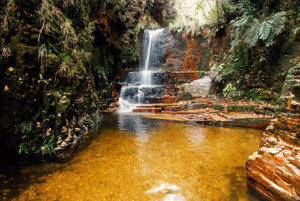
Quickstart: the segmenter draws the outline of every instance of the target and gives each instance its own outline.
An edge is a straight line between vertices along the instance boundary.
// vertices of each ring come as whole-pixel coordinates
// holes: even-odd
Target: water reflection
[[[204,129],[203,127],[197,126],[199,127],[188,128],[183,131],[183,132],[188,140],[190,141],[188,143],[191,151],[192,150],[203,152],[207,150],[207,148],[205,144],[202,142],[205,140],[205,136],[203,131]],[[212,127],[211,129],[213,129]]]
[[[166,183],[167,184],[163,184],[157,187],[155,187],[145,192],[148,194],[153,194],[162,193],[166,195],[162,200],[165,201],[186,201],[185,197],[183,196],[179,193],[178,192],[181,188],[176,185],[174,185]]]
[[[137,115],[131,115],[121,114],[119,115],[118,116],[118,127],[119,129],[124,131],[125,130],[129,132],[138,136],[143,136],[141,135],[149,134],[151,130],[158,129],[160,125],[158,120],[151,120],[145,117]]]

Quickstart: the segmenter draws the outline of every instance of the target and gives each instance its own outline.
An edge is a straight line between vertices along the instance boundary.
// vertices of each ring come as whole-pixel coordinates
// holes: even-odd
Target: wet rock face
[[[138,97],[139,91],[140,89],[143,95],[141,102],[144,103],[158,103],[162,96],[165,90],[163,86],[152,86],[139,88],[138,86],[130,86],[128,87],[123,87],[125,88],[121,90],[124,90],[123,97],[122,97],[123,99],[128,101],[131,103],[135,103],[140,102],[137,100],[141,97]]]
[[[169,35],[166,47],[167,53],[166,64],[166,68],[171,70],[184,71],[196,71],[194,70],[206,71],[210,69],[209,65],[212,60],[213,55],[218,55],[218,58],[223,58],[223,54],[227,52],[230,48],[230,43],[229,41],[231,29],[229,26],[224,32],[225,34],[221,36],[217,36],[215,28],[209,26],[205,26],[198,35],[173,33]]]
[[[295,93],[298,89],[300,70],[299,66],[291,69],[286,81],[283,91],[283,96],[282,100],[284,105],[276,121],[272,122],[265,132],[261,145],[259,150],[249,157],[246,167],[247,169],[248,184],[252,188],[268,198],[272,200],[300,200],[300,106],[300,98],[299,94]]]
[[[162,72],[154,71],[151,74],[151,79],[152,85],[160,85],[169,84],[169,82],[168,77],[166,72],[160,71]],[[135,72],[129,72],[126,79],[126,83],[130,85],[134,85],[137,86],[141,85],[142,81],[142,72],[138,71],[133,71]]]
[[[151,44],[152,47],[150,56],[149,65],[150,70],[156,70],[163,67],[164,64],[166,60],[166,43],[167,39],[170,35],[170,32],[166,29],[164,29],[158,36],[155,41],[155,44]],[[149,44],[149,32],[145,31],[143,35],[142,34],[139,40],[140,40],[140,55],[141,53],[140,61],[140,65],[145,66],[144,62],[146,61],[147,53],[147,48]]]

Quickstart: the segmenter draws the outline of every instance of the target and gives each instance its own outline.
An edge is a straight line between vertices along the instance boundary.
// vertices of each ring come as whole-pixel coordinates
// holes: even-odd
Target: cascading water
[[[164,91],[162,84],[162,72],[156,70],[161,67],[163,58],[165,54],[165,41],[163,35],[164,29],[159,29],[157,30],[146,30],[144,33],[143,41],[141,62],[140,66],[139,71],[130,72],[127,76],[126,81],[126,86],[122,87],[119,100],[119,112],[130,112],[134,109],[140,104],[149,103],[153,102],[155,98],[161,95]]]

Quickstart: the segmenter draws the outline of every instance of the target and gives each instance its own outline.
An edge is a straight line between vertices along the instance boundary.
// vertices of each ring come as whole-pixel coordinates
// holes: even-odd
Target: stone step
[[[168,93],[164,93],[163,95],[168,96],[175,96],[176,95],[177,97],[177,92],[166,92]]]
[[[156,104],[143,104],[136,107],[139,108],[164,108],[170,106],[177,106],[177,104],[169,103],[158,103]]]
[[[162,111],[162,108],[154,107],[145,107],[143,108],[137,108],[133,110],[133,112],[146,113],[157,113]]]
[[[169,106],[165,108],[164,107],[164,111],[179,111],[183,108],[180,106]]]
[[[160,105],[156,105],[151,104],[147,105],[140,105],[135,108],[139,109],[143,108],[141,109],[152,108],[161,108],[161,106]]]

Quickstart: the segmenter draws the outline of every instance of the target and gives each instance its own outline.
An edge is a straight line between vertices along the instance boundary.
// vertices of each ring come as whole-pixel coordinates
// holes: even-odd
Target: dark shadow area
[[[226,27],[219,29],[216,33],[216,38],[220,38],[226,36]]]
[[[68,162],[71,161],[74,156],[81,151],[87,148],[90,144],[101,132],[102,128],[107,128],[105,125],[110,121],[101,122],[99,126],[91,130],[88,135],[83,139],[81,141],[74,149],[67,152],[65,158],[58,160],[57,158],[49,156],[41,158],[42,157],[35,157],[33,156],[25,158],[19,155],[15,147],[8,148],[4,142],[0,142],[1,149],[0,156],[1,165],[0,166],[0,200],[10,200],[20,195],[22,191],[28,189],[31,185],[36,184],[40,184],[45,181],[40,178],[45,175],[52,174],[65,168],[68,168]],[[115,121],[113,124],[115,125]]]
[[[247,185],[248,191],[248,197],[250,201],[272,201],[272,200],[264,196],[256,190],[249,185]],[[252,200],[255,199],[257,200]]]
[[[7,170],[5,174],[0,174],[0,200],[10,200],[20,195],[20,193],[30,187],[31,185],[45,182],[39,178],[44,175],[51,174],[64,168],[63,164],[58,163],[38,164],[32,164],[27,166],[16,163],[13,166],[12,162],[11,164],[0,165],[11,169],[5,169]]]
[[[243,167],[234,167],[227,175],[228,179],[229,177],[230,184],[228,185],[230,189],[230,193],[228,198],[224,200],[239,200],[239,196],[237,195],[241,193],[240,191],[237,191],[238,187],[242,185],[245,180],[240,178],[246,178],[245,168]],[[268,200],[264,200],[262,196],[253,191],[248,187],[246,194],[249,201],[266,201]],[[243,173],[243,175],[240,174]]]

